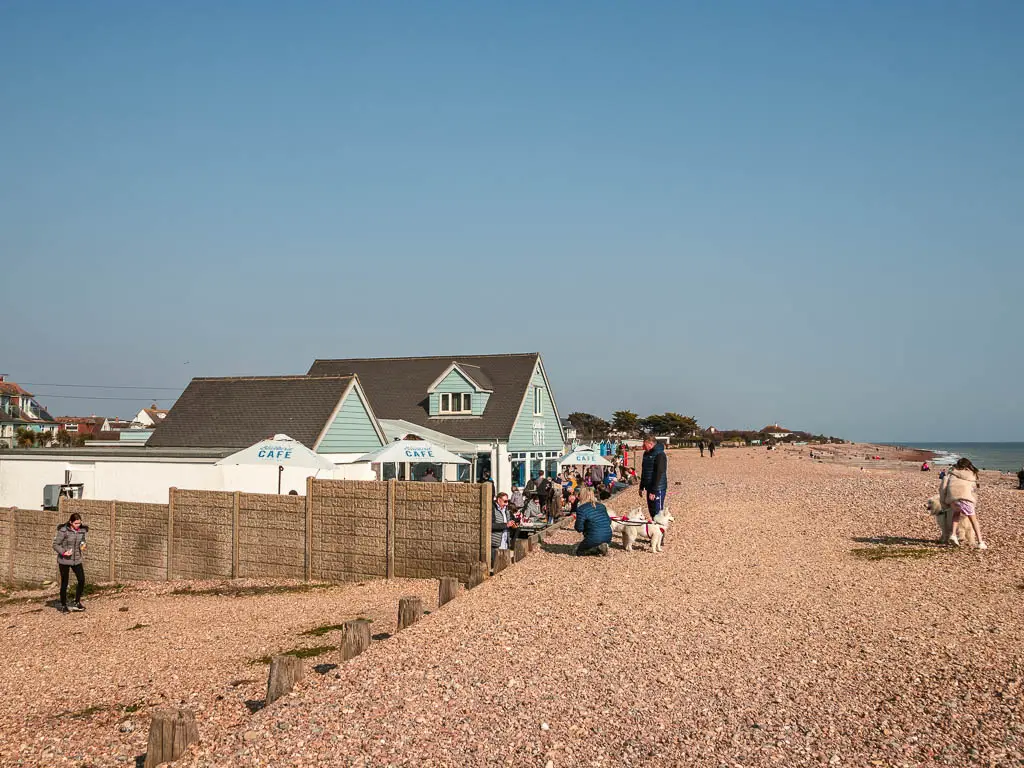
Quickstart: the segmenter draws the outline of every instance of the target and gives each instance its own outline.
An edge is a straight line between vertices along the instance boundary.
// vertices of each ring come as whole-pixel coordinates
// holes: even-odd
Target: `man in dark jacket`
[[[644,440],[644,453],[642,459],[640,494],[647,502],[649,515],[652,521],[663,510],[667,488],[667,458],[663,445],[652,436],[647,436]]]

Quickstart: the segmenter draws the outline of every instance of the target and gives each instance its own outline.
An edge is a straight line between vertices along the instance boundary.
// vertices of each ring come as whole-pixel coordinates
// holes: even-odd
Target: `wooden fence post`
[[[198,729],[193,713],[185,709],[165,709],[156,711],[152,714],[147,752],[144,763],[145,768],[154,768],[163,763],[172,762],[180,757],[191,744],[198,742],[199,738]]]
[[[525,559],[529,552],[529,540],[521,537],[514,540],[514,558],[517,563]]]
[[[116,529],[116,501],[110,501],[109,525],[110,531],[108,573],[108,581],[113,582],[116,580],[115,568],[116,558],[116,537],[115,533]]]
[[[456,598],[459,587],[459,583],[457,579],[453,577],[441,577],[439,580],[439,591],[438,608]]]
[[[306,581],[312,580],[312,538],[313,534],[312,530],[313,512],[313,476],[307,476],[305,504],[305,534],[304,577]]]
[[[174,515],[176,488],[171,486],[168,493],[168,512],[167,541],[167,581],[173,580],[173,549],[174,527]]]
[[[488,565],[484,562],[479,561],[471,565],[469,579],[467,582],[467,589],[472,589],[482,584],[487,577],[488,573]]]
[[[536,551],[540,549],[540,534],[535,532],[534,534],[530,534],[528,538],[529,546],[531,552]]]
[[[303,669],[302,660],[294,656],[280,655],[272,657],[268,678],[268,686],[265,703],[269,705],[292,691],[295,685],[303,676]]]
[[[423,613],[422,599],[417,596],[409,596],[400,598],[398,605],[398,620],[397,631],[401,631],[415,623],[422,617]]]
[[[386,498],[386,579],[394,578],[395,564],[395,531],[397,484],[397,479],[393,478],[387,481]]]
[[[360,654],[368,648],[371,640],[370,631],[370,621],[363,619],[345,621],[342,627],[342,641],[340,647],[341,660],[346,661]]]
[[[233,495],[232,528],[232,554],[231,579],[239,578],[239,555],[240,543],[239,539],[240,521],[240,492],[235,491]]]
[[[495,562],[494,561],[493,570],[494,574],[496,574],[511,566],[513,562],[513,550],[498,550]]]
[[[488,570],[490,570],[491,565],[491,547],[490,545],[493,501],[492,494],[492,487],[490,483],[483,483],[480,485],[481,503],[481,524],[480,547],[480,560],[486,564]]]

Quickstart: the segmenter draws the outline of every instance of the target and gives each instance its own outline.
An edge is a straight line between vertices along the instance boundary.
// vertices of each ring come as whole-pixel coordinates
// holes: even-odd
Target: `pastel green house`
[[[480,480],[492,479],[499,490],[510,491],[513,483],[520,485],[539,471],[557,472],[557,459],[565,450],[565,440],[554,394],[539,352],[524,354],[316,360],[309,370],[309,376],[356,376],[365,393],[369,409],[384,425],[404,437],[428,437],[431,441],[470,459],[472,466],[462,475],[446,475],[446,479]]]

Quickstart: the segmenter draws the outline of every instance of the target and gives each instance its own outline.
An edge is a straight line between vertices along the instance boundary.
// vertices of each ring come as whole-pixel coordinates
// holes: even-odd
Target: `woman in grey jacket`
[[[71,611],[85,611],[81,599],[85,585],[85,577],[83,563],[88,527],[84,525],[78,513],[73,513],[66,524],[59,525],[52,546],[57,555],[60,574],[60,611],[64,613]],[[75,602],[69,608],[67,601],[67,592],[70,571],[74,571],[76,578]]]

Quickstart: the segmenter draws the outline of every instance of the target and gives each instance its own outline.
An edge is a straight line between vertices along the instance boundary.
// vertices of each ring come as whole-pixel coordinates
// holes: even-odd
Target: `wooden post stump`
[[[266,706],[291,692],[295,685],[303,676],[302,659],[292,656],[274,656],[271,661],[268,679],[268,686],[266,698]]]
[[[493,566],[493,571],[496,574],[502,571],[513,564],[513,550],[497,550],[496,557]]]
[[[535,533],[528,536],[529,548],[531,552],[536,551],[540,549],[540,533]]]
[[[487,577],[487,568],[486,563],[479,561],[471,565],[469,579],[466,585],[467,589],[471,589],[482,584]]]
[[[154,711],[151,721],[148,746],[143,768],[154,768],[161,764],[174,761],[180,757],[189,745],[198,742],[199,738],[198,730],[193,713],[185,709],[165,709]]]
[[[423,616],[423,608],[421,597],[410,596],[400,598],[398,606],[398,623],[397,630],[400,631],[410,626],[418,621]]]
[[[514,554],[515,562],[519,562],[525,559],[529,552],[529,543],[528,539],[522,538],[516,538],[514,544]]]
[[[340,647],[341,661],[346,661],[360,654],[369,647],[371,638],[370,633],[370,622],[362,618],[345,622],[342,627],[342,638]]]
[[[441,577],[439,580],[439,590],[438,607],[442,606],[456,598],[459,587],[459,583],[457,579],[453,577]]]

